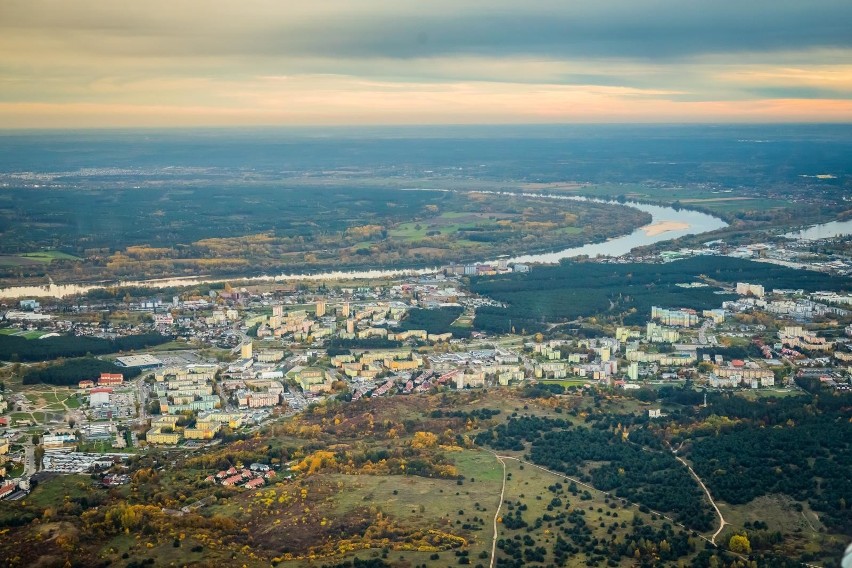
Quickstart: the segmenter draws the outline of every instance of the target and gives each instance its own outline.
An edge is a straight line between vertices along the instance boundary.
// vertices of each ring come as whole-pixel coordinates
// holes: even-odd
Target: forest
[[[833,530],[852,536],[852,485],[848,482],[852,469],[852,430],[848,410],[852,405],[852,395],[834,396],[827,394],[819,397],[799,397],[791,401],[783,399],[770,406],[736,401],[720,400],[711,406],[712,411],[728,417],[755,420],[772,427],[759,428],[752,423],[743,423],[732,426],[724,436],[709,435],[692,441],[689,456],[696,471],[718,498],[733,504],[747,503],[757,497],[775,493],[785,494],[798,501],[806,502],[819,513],[823,522]]]
[[[655,510],[672,514],[676,520],[695,530],[702,531],[709,529],[713,521],[713,511],[704,500],[704,494],[685,468],[668,452],[655,451],[628,440],[622,433],[570,426],[565,420],[530,417],[510,418],[507,422],[478,435],[475,442],[497,449],[520,451],[525,448],[524,442],[530,442],[529,460],[547,468],[590,482],[594,487]],[[598,465],[588,467],[585,462],[592,462]]]
[[[849,281],[844,278],[814,271],[798,270],[776,265],[726,257],[702,256],[664,264],[629,263],[625,264],[606,264],[565,260],[557,266],[537,268],[529,273],[471,278],[471,291],[508,304],[507,308],[487,306],[477,310],[474,326],[480,330],[502,333],[512,330],[531,332],[543,329],[547,323],[570,321],[580,317],[605,317],[628,325],[641,325],[649,320],[652,305],[669,308],[685,307],[699,310],[717,308],[725,301],[735,299],[735,295],[718,293],[718,287],[684,288],[675,284],[702,281],[732,286],[739,282],[761,283],[768,290],[779,288],[840,291],[849,289]]]
[[[62,357],[79,357],[87,355],[98,355],[136,350],[152,347],[171,341],[172,337],[154,333],[118,337],[114,339],[80,336],[69,336],[49,337],[41,339],[29,339],[8,335],[0,335],[0,360],[27,362],[36,362],[50,360]]]
[[[108,373],[123,374],[125,379],[131,379],[141,374],[141,370],[137,368],[130,368],[120,367],[111,362],[101,360],[91,357],[69,359],[43,368],[32,368],[25,373],[22,380],[23,384],[36,384],[41,383],[59,386],[76,386],[79,381],[88,379],[93,380],[97,379],[101,373]]]
[[[403,191],[393,187],[365,185],[320,185],[236,182],[232,185],[151,186],[141,189],[92,188],[38,189],[9,188],[0,199],[0,255],[5,255],[0,267],[0,278],[37,278],[49,272],[55,281],[116,280],[199,274],[242,275],[334,268],[435,266],[440,263],[473,261],[495,255],[545,251],[605,240],[611,236],[625,234],[650,220],[649,214],[623,205],[549,200],[540,197],[507,194],[495,195],[461,191]],[[79,256],[39,264],[19,255],[48,248]]]
[[[427,309],[416,308],[409,310],[407,316],[400,324],[401,329],[406,330],[421,329],[426,330],[428,334],[439,334],[450,332],[456,337],[468,337],[470,334],[470,329],[451,325],[463,312],[463,307],[448,307],[450,308]]]

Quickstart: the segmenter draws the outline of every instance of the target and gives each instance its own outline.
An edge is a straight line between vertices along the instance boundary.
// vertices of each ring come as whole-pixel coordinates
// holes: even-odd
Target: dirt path
[[[498,538],[498,521],[504,497],[506,485],[506,466],[502,456],[495,454],[496,459],[500,462],[503,471],[502,484],[499,502],[494,519],[494,529],[491,553],[490,568],[494,568],[495,563],[496,545]]]
[[[676,455],[674,457],[685,466],[704,491],[710,503],[715,510],[719,518],[719,527],[715,533],[712,536],[710,540],[712,544],[716,545],[716,538],[722,531],[725,525],[728,524],[725,520],[720,510],[713,499],[709,491],[701,479],[684,459]],[[676,453],[674,449],[672,453]]]
[[[598,489],[575,478],[513,456],[493,454],[500,461],[504,468],[504,484],[503,489],[505,489],[505,466],[504,459],[511,459],[523,464],[534,467],[553,475],[573,482],[580,486],[605,495],[610,495],[606,492]],[[711,540],[702,535],[698,534],[698,537],[715,546],[719,546],[715,543],[715,538],[721,531],[724,524],[727,524],[722,517],[721,513],[702,482],[687,464],[683,462],[705,491],[711,503],[721,519],[721,524],[719,530],[714,534]],[[658,511],[650,510],[651,513],[655,514],[688,531],[693,531],[683,524],[675,520],[671,517]],[[625,499],[621,499],[638,508],[639,504]],[[503,491],[501,491],[501,505],[503,500]],[[492,568],[494,557],[492,552]],[[496,544],[496,529],[495,531],[495,546]],[[496,528],[496,515],[495,517],[495,530]]]

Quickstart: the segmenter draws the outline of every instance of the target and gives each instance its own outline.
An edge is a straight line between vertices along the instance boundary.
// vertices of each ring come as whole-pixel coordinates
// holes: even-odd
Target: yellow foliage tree
[[[415,433],[411,444],[413,448],[423,449],[435,447],[438,442],[438,437],[434,433],[419,431]]]
[[[750,543],[746,535],[735,534],[730,538],[729,543],[729,549],[734,552],[747,554],[751,552],[751,548]]]

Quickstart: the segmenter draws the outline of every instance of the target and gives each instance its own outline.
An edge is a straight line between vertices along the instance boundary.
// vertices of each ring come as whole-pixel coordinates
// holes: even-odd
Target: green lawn
[[[745,196],[732,192],[727,192],[679,187],[649,187],[641,185],[613,185],[604,184],[581,187],[575,193],[591,197],[606,198],[614,198],[620,195],[626,196],[628,200],[653,201],[663,203],[671,203],[679,200],[685,207],[698,207],[705,208],[722,213],[744,210],[765,210],[793,206],[789,201]]]
[[[91,481],[87,475],[79,475],[73,474],[69,475],[58,476],[42,482],[38,484],[31,494],[26,498],[28,502],[41,507],[55,506],[64,502],[65,497],[71,498],[82,497],[92,492]]]
[[[25,253],[18,256],[26,258],[33,259],[42,262],[48,263],[54,260],[82,260],[81,258],[65,253],[58,251],[43,251],[39,252]]]
[[[10,414],[11,421],[11,425],[13,425],[17,422],[23,420],[29,421],[33,421],[33,417],[28,413],[18,412],[14,412]]]
[[[764,398],[783,398],[793,396],[798,396],[802,394],[800,391],[791,389],[776,389],[771,389],[735,390],[735,395],[751,400],[756,400]]]
[[[20,335],[26,339],[37,339],[47,334],[47,332],[37,331],[39,330],[33,330],[35,331],[30,331],[22,334]]]
[[[544,379],[539,381],[542,383],[551,384],[558,384],[564,387],[581,386],[590,382],[591,382],[591,379],[576,379],[554,380],[550,380]]]
[[[6,478],[13,478],[20,477],[24,472],[25,468],[23,463],[17,463],[14,465],[7,463],[7,473]]]

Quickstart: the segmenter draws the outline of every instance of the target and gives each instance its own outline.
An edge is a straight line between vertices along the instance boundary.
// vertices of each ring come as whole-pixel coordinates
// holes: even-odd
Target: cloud
[[[72,3],[43,0],[22,1],[8,0],[0,9],[0,25],[7,30],[58,34],[66,43],[91,52],[138,56],[229,56],[270,57],[291,56],[413,58],[453,55],[576,57],[679,58],[709,53],[755,52],[822,47],[852,48],[848,24],[852,19],[852,3],[840,0],[717,0],[708,3],[695,0],[606,0],[518,2],[514,0],[432,0],[428,2],[390,2],[382,0],[332,0],[310,3],[257,0],[237,3],[200,1],[123,3],[79,0]]]
[[[201,0],[125,2],[38,0],[0,1],[0,103],[5,103],[0,127],[41,120],[37,112],[60,119],[63,104],[75,121],[131,120],[122,113],[136,107],[141,114],[192,125],[206,117],[216,123],[278,121],[400,122],[407,115],[410,122],[516,121],[645,119],[643,112],[657,120],[744,119],[751,111],[758,121],[773,109],[781,118],[823,116],[827,120],[852,120],[844,101],[852,98],[852,39],[847,22],[852,20],[852,1],[720,0],[708,3],[695,0],[538,0],[524,4],[515,0],[433,0],[424,3],[381,0],[327,0],[312,2],[265,0],[234,2]],[[12,109],[27,113],[28,119],[11,116]],[[795,101],[810,101],[814,113]]]

